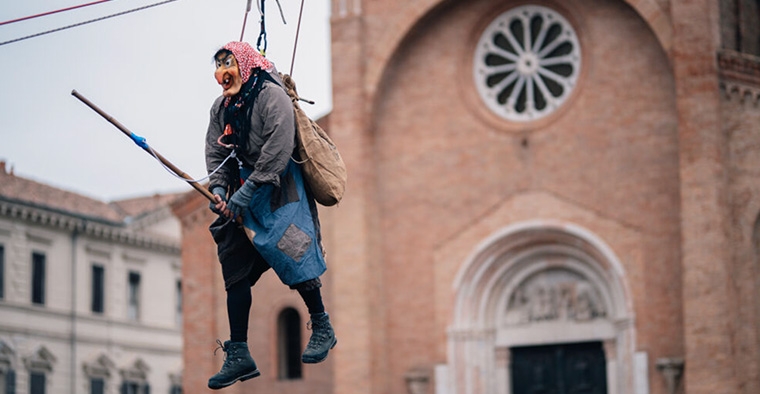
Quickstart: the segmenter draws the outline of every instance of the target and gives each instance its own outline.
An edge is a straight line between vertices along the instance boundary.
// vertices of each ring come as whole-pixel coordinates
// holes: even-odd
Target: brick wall
[[[516,125],[499,119],[480,103],[472,81],[472,53],[481,30],[499,13],[520,2],[362,1],[335,0],[332,19],[333,108],[327,129],[338,145],[350,172],[345,199],[336,207],[323,210],[324,235],[328,251],[328,304],[340,342],[325,365],[306,367],[306,381],[289,385],[273,380],[273,321],[282,306],[296,306],[305,315],[298,299],[270,274],[254,290],[251,332],[253,352],[265,376],[232,388],[230,392],[299,392],[315,381],[319,391],[340,394],[382,394],[407,392],[405,376],[417,370],[429,374],[436,365],[449,363],[447,343],[456,276],[466,258],[489,233],[510,224],[534,220],[554,220],[580,225],[610,246],[622,265],[636,332],[632,351],[646,353],[649,393],[667,394],[666,381],[655,365],[659,358],[684,357],[687,371],[680,389],[688,393],[751,393],[757,391],[758,351],[757,252],[752,244],[760,203],[757,155],[757,91],[745,89],[756,77],[741,78],[741,87],[725,87],[722,97],[716,53],[721,34],[718,5],[705,0],[691,2],[590,0],[536,2],[559,10],[576,28],[583,50],[583,69],[574,93],[558,113],[531,124]],[[211,220],[203,201],[188,204],[183,255],[185,284],[192,287],[196,321],[186,324],[185,390],[193,393],[220,366],[221,358],[211,356],[214,338],[228,336],[221,279],[206,227]],[[618,382],[622,392],[633,392],[633,381]]]

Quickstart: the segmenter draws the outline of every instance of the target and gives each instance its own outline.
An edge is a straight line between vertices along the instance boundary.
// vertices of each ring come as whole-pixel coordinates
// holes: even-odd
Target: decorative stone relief
[[[147,375],[150,369],[146,362],[141,358],[137,358],[132,362],[125,367],[121,369],[120,374],[124,380],[139,382],[145,382],[147,379]]]
[[[27,368],[31,370],[37,370],[51,372],[55,363],[56,363],[57,359],[50,350],[49,350],[44,346],[40,346],[30,355],[26,357],[24,361]]]
[[[111,377],[111,370],[115,368],[116,364],[105,354],[102,354],[88,361],[83,364],[83,369],[87,377]]]
[[[539,322],[558,321],[569,321],[584,322],[606,317],[607,313],[599,291],[585,278],[579,274],[565,269],[552,269],[533,275],[522,282],[510,296],[508,303],[503,325],[507,326]]]
[[[12,369],[14,363],[15,357],[15,352],[11,346],[10,346],[1,339],[0,340],[0,372],[5,371]]]

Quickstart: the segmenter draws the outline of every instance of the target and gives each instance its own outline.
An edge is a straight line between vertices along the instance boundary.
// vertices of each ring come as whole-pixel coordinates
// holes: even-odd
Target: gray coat
[[[237,153],[246,167],[240,170],[242,177],[238,178],[237,161],[231,160],[210,178],[209,189],[220,186],[226,189],[231,181],[237,181],[242,178],[253,181],[257,186],[249,205],[242,215],[244,226],[255,233],[253,240],[245,240],[246,236],[232,221],[218,220],[209,229],[216,240],[226,286],[259,271],[253,267],[258,259],[263,259],[286,285],[294,286],[315,280],[325,271],[326,267],[320,243],[321,238],[316,206],[311,196],[306,189],[300,167],[291,158],[295,145],[295,129],[293,104],[282,87],[266,78],[251,110],[249,139],[247,151]],[[224,122],[223,97],[219,97],[213,105],[206,140],[206,161],[209,172],[215,169],[228,157],[230,150],[216,142],[223,132]],[[271,73],[272,77],[279,79],[277,73]],[[250,249],[252,241],[256,253]]]
[[[292,102],[282,87],[267,79],[254,103],[251,120],[251,126],[247,151],[238,156],[253,172],[248,179],[258,184],[269,183],[279,187],[279,176],[286,167],[295,147],[295,126]],[[224,127],[224,114],[222,102],[225,98],[221,96],[215,100],[210,111],[210,120],[206,137],[205,153],[207,169],[209,172],[218,167],[229,154],[230,150],[219,145],[216,140],[222,135]],[[220,186],[226,189],[231,178],[237,171],[237,163],[231,159],[226,165],[210,177],[209,189]],[[270,75],[281,83],[278,73],[274,71]]]

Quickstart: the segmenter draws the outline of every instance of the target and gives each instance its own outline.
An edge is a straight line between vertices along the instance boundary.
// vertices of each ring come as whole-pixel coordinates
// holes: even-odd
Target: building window
[[[28,393],[33,394],[45,394],[47,391],[49,373],[53,372],[53,367],[56,362],[56,358],[46,347],[41,346],[28,357],[24,358],[24,363],[28,371]]]
[[[760,56],[760,1],[756,0],[730,0],[730,1],[720,1],[721,25],[721,32],[722,46],[725,48],[756,56]]]
[[[138,320],[140,315],[140,274],[136,272],[129,272],[128,277],[128,302],[127,315],[128,319],[133,320]]]
[[[175,310],[176,322],[177,326],[181,327],[183,318],[182,311],[182,305],[183,301],[182,294],[182,287],[181,280],[177,280],[175,288]]]
[[[501,14],[488,25],[477,43],[473,65],[474,81],[481,99],[492,112],[509,121],[524,122],[536,120],[552,113],[564,103],[575,86],[580,73],[581,57],[579,41],[572,26],[562,15],[546,7],[535,5],[523,5],[511,9]]]
[[[279,314],[278,321],[278,378],[282,380],[299,379],[302,377],[301,350],[301,325],[299,312],[292,308],[286,308]]]
[[[90,394],[104,394],[105,392],[105,379],[100,377],[96,377],[98,378],[91,378],[90,381]]]
[[[182,394],[182,372],[169,373],[170,389],[169,394]]]
[[[91,297],[91,310],[95,313],[104,313],[104,267],[93,263],[92,268]]]
[[[89,382],[89,394],[104,394],[108,391],[107,388],[111,372],[115,367],[114,362],[103,353],[95,358],[90,359],[83,364],[84,373]]]
[[[12,394],[16,392],[15,388],[16,386],[16,379],[15,371],[12,367],[16,358],[14,350],[7,343],[0,339],[0,393],[8,394]]]
[[[5,259],[4,246],[0,244],[0,299],[3,299],[5,295],[4,292],[5,270]],[[0,387],[4,387],[1,384]]]
[[[29,394],[46,394],[46,376],[44,372],[38,371],[30,371],[29,380],[30,384]]]
[[[15,394],[15,371],[8,369],[5,370],[0,370],[0,388],[0,392],[8,394]],[[2,392],[1,390],[6,390]]]
[[[45,283],[46,255],[40,252],[33,252],[32,257],[32,303],[41,305],[45,305]]]
[[[134,381],[125,381],[122,385],[120,394],[150,394],[150,386],[146,383],[142,383]]]
[[[150,370],[147,364],[141,359],[136,359],[134,363],[127,368],[120,371],[123,380],[120,389],[120,394],[150,394],[150,386],[147,379],[147,374]]]

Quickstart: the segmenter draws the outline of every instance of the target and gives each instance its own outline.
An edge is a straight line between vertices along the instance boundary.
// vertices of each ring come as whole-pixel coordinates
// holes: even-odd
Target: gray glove
[[[212,194],[220,196],[222,201],[226,202],[226,189],[220,186],[217,186],[212,189]],[[216,209],[216,204],[218,203],[213,202],[209,202],[209,206],[210,210],[219,215],[222,215],[222,212],[221,212]]]
[[[240,216],[248,206],[257,187],[252,181],[246,180],[239,190],[234,193],[230,199],[227,207],[235,218]]]

